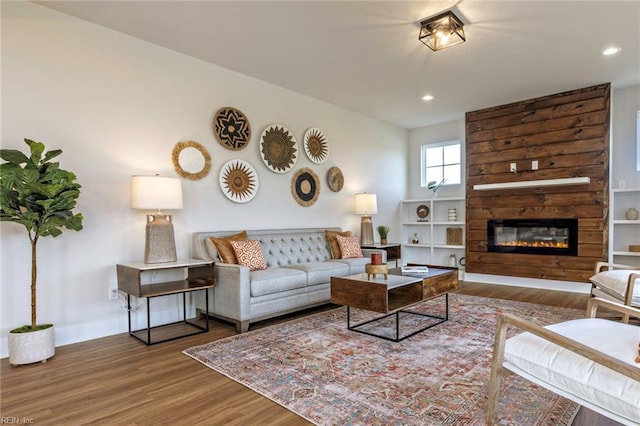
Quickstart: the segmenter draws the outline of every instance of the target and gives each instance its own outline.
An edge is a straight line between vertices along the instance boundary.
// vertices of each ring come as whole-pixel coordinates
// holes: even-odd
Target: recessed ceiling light
[[[430,95],[426,95],[422,97],[422,100],[426,101],[430,101],[434,99],[434,96]]]
[[[613,55],[620,52],[621,50],[621,48],[617,47],[610,47],[602,51],[602,54],[606,56]]]

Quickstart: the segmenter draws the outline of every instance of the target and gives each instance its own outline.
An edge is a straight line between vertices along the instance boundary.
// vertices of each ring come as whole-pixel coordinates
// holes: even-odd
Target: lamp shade
[[[377,213],[377,199],[376,194],[366,193],[355,193],[354,213],[362,215],[369,215]]]
[[[183,209],[181,179],[157,176],[132,176],[131,185],[131,208],[152,210],[173,209]]]

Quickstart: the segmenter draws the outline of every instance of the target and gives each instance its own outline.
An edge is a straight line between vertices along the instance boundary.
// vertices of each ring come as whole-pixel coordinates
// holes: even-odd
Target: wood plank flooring
[[[24,425],[26,419],[37,425],[78,425],[91,423],[109,425],[205,424],[214,425],[307,425],[306,421],[271,401],[182,354],[182,350],[235,334],[235,326],[214,320],[208,333],[168,342],[148,347],[125,333],[57,348],[55,357],[45,363],[12,367],[5,358],[0,361],[0,414],[3,420],[8,417],[18,417]],[[461,282],[459,293],[584,309],[589,295],[523,288]],[[260,323],[251,329],[269,325],[306,314],[302,313]],[[312,310],[333,308],[331,306]]]

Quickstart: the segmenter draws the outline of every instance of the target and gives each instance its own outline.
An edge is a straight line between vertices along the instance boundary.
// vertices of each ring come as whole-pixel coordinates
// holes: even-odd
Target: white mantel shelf
[[[491,190],[502,189],[525,188],[535,187],[554,186],[568,185],[589,184],[591,179],[588,177],[579,177],[575,178],[563,178],[559,179],[537,180],[513,182],[474,185],[473,190]]]

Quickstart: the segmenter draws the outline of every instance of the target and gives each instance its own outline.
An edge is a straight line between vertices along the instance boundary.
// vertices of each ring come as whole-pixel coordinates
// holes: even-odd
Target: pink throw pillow
[[[249,240],[247,241],[229,241],[238,260],[238,264],[249,267],[251,271],[267,269],[267,265],[258,240]]]
[[[362,251],[360,247],[359,240],[357,236],[344,237],[340,235],[336,235],[341,254],[341,258],[345,259],[350,258],[364,258]]]

